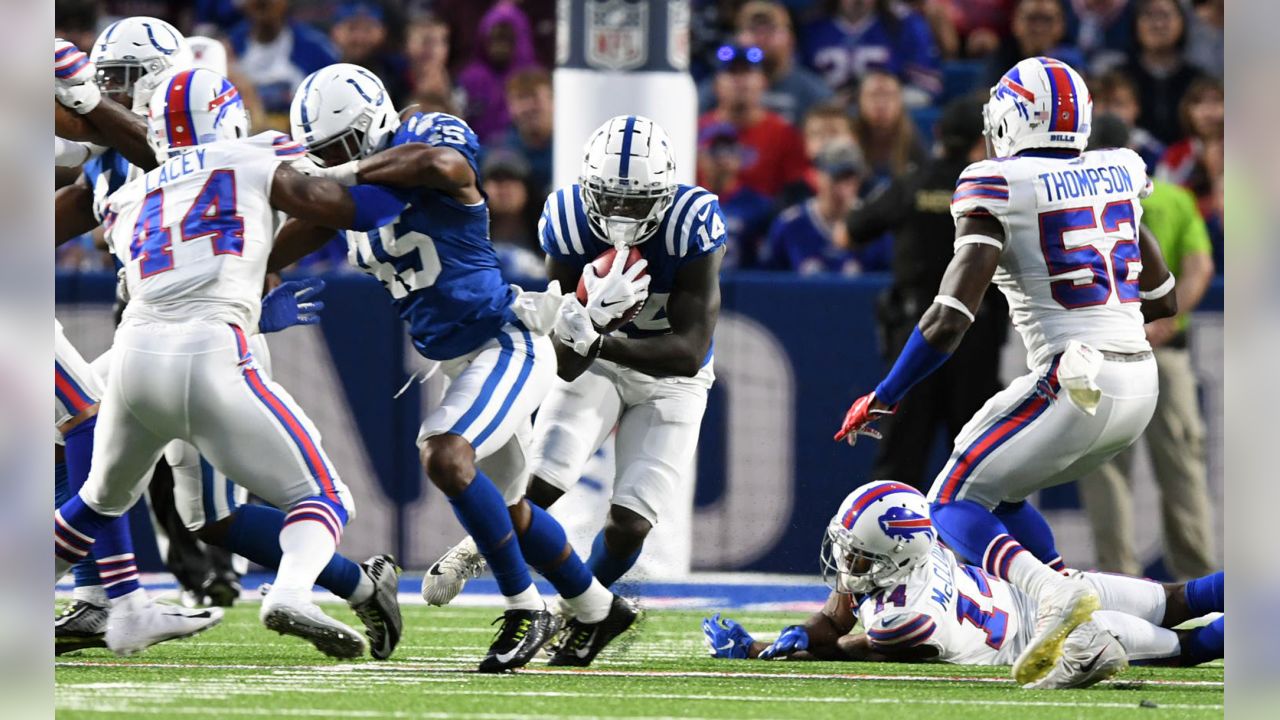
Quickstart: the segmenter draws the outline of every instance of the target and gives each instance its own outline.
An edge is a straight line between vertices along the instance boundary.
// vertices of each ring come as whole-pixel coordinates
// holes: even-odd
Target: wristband
[[[1155,300],[1163,297],[1173,290],[1176,282],[1172,272],[1157,288],[1150,291],[1139,291],[1139,298],[1142,300]]]
[[[917,325],[889,373],[875,389],[876,399],[890,406],[896,405],[910,388],[922,380],[938,368],[950,357],[950,353],[942,351],[929,344]]]

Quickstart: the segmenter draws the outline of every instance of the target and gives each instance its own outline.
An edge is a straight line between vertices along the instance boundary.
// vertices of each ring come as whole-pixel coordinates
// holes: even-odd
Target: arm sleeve
[[[930,642],[937,631],[937,624],[929,614],[907,612],[882,615],[868,628],[866,634],[871,645],[879,649],[891,651],[927,645],[936,645],[936,642]]]
[[[1147,172],[1146,163],[1138,153],[1128,148],[1123,148],[1118,151],[1123,154],[1124,158],[1123,162],[1128,168],[1134,182],[1136,192],[1139,199],[1144,199],[1151,195],[1154,189],[1152,179]]]
[[[1009,184],[999,164],[993,161],[980,161],[969,166],[960,174],[951,204],[951,215],[957,220],[965,216],[976,214],[990,214],[1003,222],[1010,210],[1010,193]]]

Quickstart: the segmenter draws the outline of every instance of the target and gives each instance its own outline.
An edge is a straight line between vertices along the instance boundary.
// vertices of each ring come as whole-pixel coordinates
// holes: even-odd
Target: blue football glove
[[[325,285],[322,279],[313,277],[297,281],[284,282],[267,294],[262,300],[259,329],[263,333],[276,332],[295,325],[310,325],[320,322],[319,313],[324,307],[324,302],[311,300],[322,291]]]
[[[718,613],[710,618],[704,618],[702,625],[706,643],[712,657],[723,659],[744,659],[748,657],[748,651],[754,641],[751,635],[737,622],[727,618],[721,619],[721,615]]]
[[[808,650],[809,640],[807,632],[802,626],[793,625],[785,628],[776,640],[759,654],[759,658],[764,659],[782,658],[798,651]]]

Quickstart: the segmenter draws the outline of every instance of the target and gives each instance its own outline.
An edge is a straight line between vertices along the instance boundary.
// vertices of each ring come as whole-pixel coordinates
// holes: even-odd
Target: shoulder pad
[[[539,241],[542,248],[547,254],[559,258],[568,257],[587,258],[591,231],[585,220],[585,213],[577,184],[562,187],[549,194],[545,202],[538,224]]]
[[[691,257],[711,251],[725,242],[725,221],[716,195],[699,186],[681,186],[678,189],[671,207],[667,213],[665,224],[651,240],[662,239],[668,254],[675,257]]]
[[[951,205],[951,212],[955,219],[979,210],[998,217],[1005,215],[1009,207],[1009,184],[1006,173],[1006,167],[992,160],[984,160],[972,164],[963,171],[958,179]]]
[[[304,146],[284,133],[272,130],[268,130],[251,136],[241,141],[246,146],[264,150],[270,150],[274,155],[283,159],[292,160],[305,156],[308,152]]]

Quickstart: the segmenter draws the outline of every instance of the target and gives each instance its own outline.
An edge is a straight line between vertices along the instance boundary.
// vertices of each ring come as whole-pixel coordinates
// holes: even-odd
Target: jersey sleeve
[[[874,648],[890,652],[937,643],[931,641],[937,631],[937,624],[931,616],[923,613],[908,612],[885,613],[875,619],[873,624],[866,628],[866,634],[870,643]]]
[[[589,228],[583,228],[579,216],[581,212],[581,200],[575,185],[558,189],[548,196],[538,223],[538,236],[541,247],[548,256],[568,265],[579,268],[585,267],[588,260],[584,232],[590,232]]]
[[[479,185],[480,181],[479,160],[481,149],[477,135],[463,119],[446,113],[435,112],[431,113],[417,113],[404,122],[393,137],[393,146],[409,142],[421,142],[434,147],[450,147],[463,155],[471,166]]]
[[[990,215],[1004,222],[1010,211],[1010,197],[1009,182],[999,163],[991,161],[980,161],[969,166],[960,174],[951,203],[951,213],[955,221],[970,215]],[[958,237],[955,242],[956,250],[965,244],[980,243],[1002,247],[996,239],[975,235]]]
[[[664,243],[668,255],[686,261],[714,251],[726,243],[726,223],[716,195],[700,187],[694,187],[677,193],[665,224],[659,231],[659,237],[651,238],[649,242],[660,241]]]
[[[1146,163],[1138,153],[1128,148],[1122,148],[1117,151],[1124,157],[1124,162],[1132,176],[1138,199],[1144,199],[1150,196],[1154,189],[1152,179],[1148,173]]]

